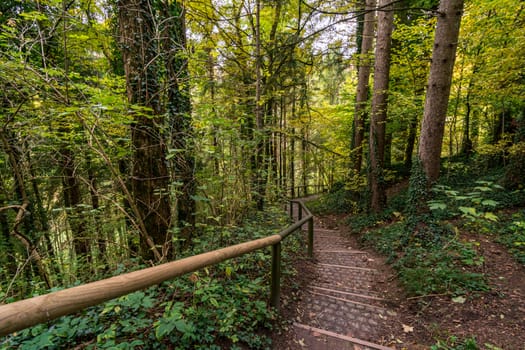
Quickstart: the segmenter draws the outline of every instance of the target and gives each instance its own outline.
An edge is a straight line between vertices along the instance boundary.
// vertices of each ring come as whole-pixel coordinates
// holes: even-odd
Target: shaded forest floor
[[[397,312],[397,319],[390,323],[391,327],[381,341],[386,345],[400,349],[442,349],[493,349],[516,350],[525,349],[525,317],[525,267],[510,254],[505,247],[495,241],[490,235],[467,232],[459,232],[460,239],[473,244],[483,264],[472,267],[472,272],[485,274],[490,290],[468,293],[463,296],[455,297],[449,293],[423,295],[410,298],[401,286],[395,270],[387,262],[386,258],[362,244],[360,238],[364,233],[350,233],[350,229],[345,224],[350,219],[346,214],[315,217],[319,225],[331,229],[337,228],[347,233],[350,240],[354,245],[373,253],[378,268],[382,273],[378,287],[388,296]],[[284,318],[294,319],[296,295],[285,295],[285,302]],[[304,259],[297,264],[298,276],[311,276],[312,265]],[[279,349],[282,344],[278,338],[274,338],[274,349]],[[303,278],[298,282],[303,286],[307,285],[309,279]]]

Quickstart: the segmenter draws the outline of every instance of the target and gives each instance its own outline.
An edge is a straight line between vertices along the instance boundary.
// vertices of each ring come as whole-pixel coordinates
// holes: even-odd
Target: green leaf
[[[174,328],[175,326],[177,330],[182,333],[186,333],[186,331],[190,328],[185,320],[181,319],[174,322]]]
[[[175,328],[176,327],[175,322],[162,322],[163,320],[159,321],[156,327],[155,331],[155,335],[158,340],[159,340],[163,339],[166,335],[172,332]]]
[[[444,202],[440,201],[429,201],[428,203],[430,211],[431,210],[445,210],[447,206]]]
[[[493,221],[495,222],[499,220],[499,219],[494,213],[490,212],[485,212],[487,213],[483,213],[485,214],[482,216],[488,220]]]
[[[496,201],[488,199],[481,201],[482,206],[483,205],[490,206],[494,207],[498,205],[499,203]]]
[[[458,208],[463,214],[473,216],[478,216],[478,214],[475,208],[473,207],[465,207],[461,206]]]

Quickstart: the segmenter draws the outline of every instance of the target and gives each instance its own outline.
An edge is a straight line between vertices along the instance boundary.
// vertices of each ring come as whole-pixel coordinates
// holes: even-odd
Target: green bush
[[[344,184],[338,183],[332,188],[330,192],[320,196],[314,200],[308,202],[308,206],[312,213],[319,215],[333,214],[356,213],[361,196],[358,192],[356,192],[345,188]]]
[[[63,317],[47,324],[41,324],[6,337],[0,341],[0,349],[49,349],[72,348],[81,344],[85,349],[163,349],[173,345],[177,349],[239,349],[247,347],[251,349],[270,349],[270,339],[265,331],[272,328],[275,317],[274,311],[266,305],[269,294],[269,276],[271,260],[270,249],[257,251],[164,283],[158,286],[126,295],[97,306],[89,308],[75,315]],[[276,233],[290,222],[284,213],[279,208],[270,208],[267,212],[255,214],[241,227],[202,227],[201,235],[188,255],[219,248],[219,244],[230,245]],[[297,256],[304,247],[301,235],[291,235],[283,243],[283,276],[289,276],[295,273],[288,262]]]

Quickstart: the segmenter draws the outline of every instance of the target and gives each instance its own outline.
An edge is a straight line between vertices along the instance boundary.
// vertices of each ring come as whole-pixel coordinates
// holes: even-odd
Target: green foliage
[[[358,203],[360,198],[360,194],[352,190],[348,189],[344,183],[336,183],[327,194],[322,195],[315,199],[308,202],[308,206],[312,213],[319,215],[334,213],[340,214],[345,213],[355,213],[358,208]]]
[[[520,142],[513,145],[508,149],[509,157],[509,163],[505,171],[504,186],[509,189],[523,189],[525,185],[523,174],[525,174],[525,142]]]
[[[416,296],[440,293],[449,293],[455,295],[461,295],[473,291],[486,291],[488,287],[482,274],[468,272],[463,268],[479,266],[483,263],[483,259],[476,253],[473,243],[459,241],[457,237],[453,235],[450,229],[437,223],[432,223],[427,219],[426,224],[420,224],[414,232],[409,229],[410,225],[404,222],[399,222],[374,230],[369,231],[361,238],[364,243],[372,246],[381,253],[387,256],[397,271],[401,282],[409,295]]]
[[[407,207],[406,210],[408,215],[412,216],[426,210],[426,206],[424,204],[428,199],[429,194],[428,191],[428,181],[421,162],[419,158],[418,158],[413,161],[412,166],[409,184]]]
[[[510,253],[514,255],[517,261],[524,265],[525,265],[525,211],[521,210],[511,213],[506,213],[504,212],[500,214],[501,220],[495,225],[492,233],[496,234],[496,240],[506,246]]]
[[[178,349],[211,349],[232,348],[269,349],[270,340],[264,331],[272,328],[275,314],[266,304],[269,293],[269,278],[271,255],[269,249],[245,255],[199,271],[187,276],[183,276],[144,291],[135,292],[88,309],[76,315],[63,317],[49,324],[41,324],[9,336],[0,342],[0,349],[20,348],[25,349],[68,348],[81,345],[88,349],[165,349],[170,343]],[[240,227],[202,227],[202,235],[188,255],[217,248],[220,243],[227,245],[273,234],[290,222],[286,215],[278,207],[271,207],[268,211],[256,213]],[[295,234],[288,237],[283,243],[283,276],[290,276],[295,274],[289,263],[305,247],[301,235]],[[221,231],[223,238],[221,243],[217,237]]]
[[[432,189],[435,195],[433,199],[427,202],[430,210],[434,212],[435,216],[442,219],[449,218],[459,215],[467,220],[468,225],[476,228],[485,229],[493,222],[498,221],[498,217],[493,211],[500,203],[492,198],[491,193],[504,189],[491,181],[479,180],[474,182],[474,187],[469,188],[465,191],[452,190],[449,186],[443,185],[437,185]]]
[[[475,338],[469,338],[462,340],[455,336],[450,336],[446,341],[440,340],[435,344],[431,346],[431,350],[476,350],[480,349]]]
[[[400,279],[409,295],[417,296],[423,295],[448,293],[454,295],[462,295],[472,291],[488,291],[488,286],[483,275],[479,273],[466,272],[462,267],[482,264],[483,261],[471,247],[467,244],[450,239],[447,246],[440,246],[431,248],[414,245],[409,247],[404,250],[404,255],[393,265],[399,272]]]

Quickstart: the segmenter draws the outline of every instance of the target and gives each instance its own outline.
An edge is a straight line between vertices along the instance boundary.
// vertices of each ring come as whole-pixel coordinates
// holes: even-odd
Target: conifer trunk
[[[433,184],[439,178],[441,151],[452,78],[460,25],[464,2],[463,0],[441,0],[438,12],[438,16],[429,78],[419,145],[419,156],[429,185]]]
[[[374,89],[370,127],[369,146],[369,153],[370,163],[368,176],[371,193],[371,197],[370,206],[372,211],[377,212],[383,209],[386,204],[386,198],[385,185],[383,179],[383,172],[385,152],[385,136],[387,113],[387,103],[389,82],[390,66],[390,59],[391,39],[393,27],[393,6],[389,4],[391,0],[380,0],[379,6],[382,10],[378,15],[377,41],[375,54],[376,58],[374,70]]]
[[[375,13],[374,9],[376,4],[376,0],[367,0],[366,3],[363,28],[361,38],[361,43],[358,67],[358,82],[356,96],[356,101],[354,117],[354,124],[353,157],[353,166],[356,173],[361,172],[363,148],[362,147],[364,136],[365,121],[368,115],[366,107],[367,106],[369,91],[369,80],[372,60],[370,56],[372,52],[374,35]]]

